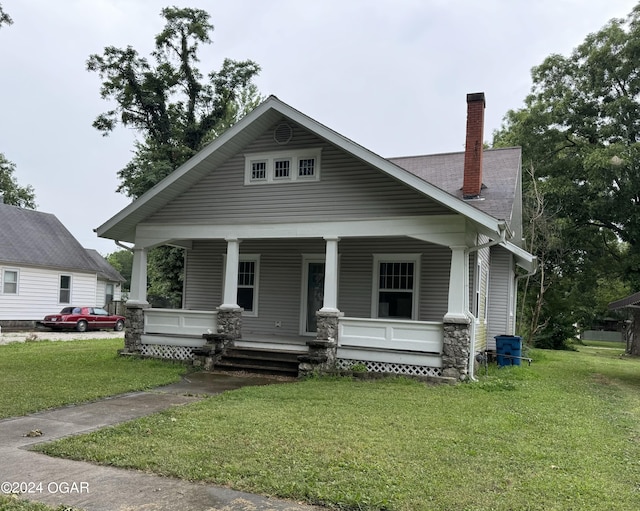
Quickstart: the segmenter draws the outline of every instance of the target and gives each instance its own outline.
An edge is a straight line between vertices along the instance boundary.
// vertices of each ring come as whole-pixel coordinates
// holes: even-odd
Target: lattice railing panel
[[[442,369],[435,367],[413,365],[394,363],[345,359],[337,359],[337,365],[338,369],[345,370],[350,370],[352,366],[356,364],[365,366],[369,372],[388,373],[413,376],[435,376],[437,377],[442,375]]]
[[[142,355],[156,358],[160,358],[178,360],[191,360],[193,357],[193,351],[198,347],[181,346],[146,344],[142,344],[140,349]]]

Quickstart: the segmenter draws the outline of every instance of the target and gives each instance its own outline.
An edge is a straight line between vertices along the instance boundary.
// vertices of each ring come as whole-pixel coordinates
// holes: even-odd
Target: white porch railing
[[[351,361],[364,362],[369,369],[404,374],[438,375],[442,366],[443,324],[439,322],[354,318],[339,318],[339,335],[337,356],[347,368]]]
[[[396,320],[353,318],[339,318],[339,346],[349,346],[392,350],[413,351],[434,354],[441,354],[443,343],[443,324],[439,322],[425,322],[405,320]]]
[[[204,333],[217,331],[217,311],[203,311],[179,309],[161,309],[151,308],[144,311],[144,334],[163,334],[190,337],[196,336],[201,337]]]

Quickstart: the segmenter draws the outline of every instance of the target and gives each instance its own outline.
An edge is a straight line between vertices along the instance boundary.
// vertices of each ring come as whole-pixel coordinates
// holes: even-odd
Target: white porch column
[[[323,306],[319,311],[326,312],[338,312],[337,303],[338,275],[338,242],[340,238],[336,237],[325,237],[326,244],[325,265],[324,293]]]
[[[238,309],[240,308],[237,302],[238,270],[239,264],[239,248],[240,240],[236,238],[227,238],[227,249],[223,303],[219,309]]]
[[[469,319],[467,314],[468,292],[468,254],[466,246],[450,246],[452,252],[451,257],[451,264],[449,284],[448,303],[448,311],[444,318],[444,323],[469,323]]]
[[[139,305],[148,306],[149,304],[147,300],[147,248],[142,248],[134,247],[133,252],[133,258],[131,278],[131,287],[129,297],[127,301],[127,305]]]

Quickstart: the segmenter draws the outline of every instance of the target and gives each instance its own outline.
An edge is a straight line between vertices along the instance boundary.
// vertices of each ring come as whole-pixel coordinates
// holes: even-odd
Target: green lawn
[[[39,410],[75,403],[93,400],[111,395],[149,388],[177,381],[186,370],[183,365],[151,360],[146,360],[118,357],[117,350],[123,346],[121,339],[70,341],[58,342],[44,341],[21,343],[12,343],[0,346],[0,418],[22,415]]]
[[[499,369],[494,367],[476,383],[453,386],[430,386],[404,379],[369,382],[340,379],[312,379],[297,383],[245,388],[112,428],[38,447],[45,453],[213,483],[345,509],[396,510],[466,510],[640,510],[640,360],[619,357],[622,351],[582,346],[578,352],[532,351],[533,365]]]
[[[74,509],[67,506],[61,505],[54,508],[40,503],[27,501],[16,497],[17,496],[3,495],[0,494],[0,511],[74,511]]]

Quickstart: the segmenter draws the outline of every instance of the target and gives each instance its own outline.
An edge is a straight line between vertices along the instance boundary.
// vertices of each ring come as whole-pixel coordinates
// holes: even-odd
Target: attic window
[[[245,185],[267,184],[302,181],[316,181],[320,180],[321,148],[316,148],[252,154],[245,154]]]

